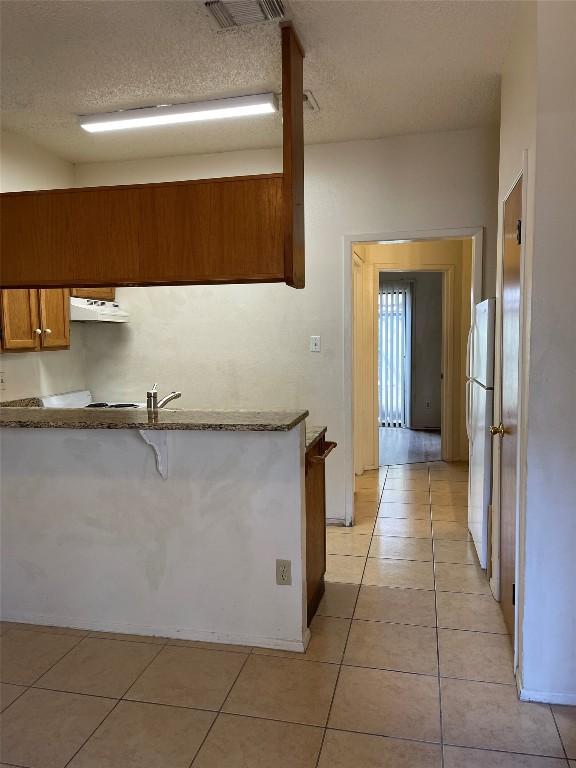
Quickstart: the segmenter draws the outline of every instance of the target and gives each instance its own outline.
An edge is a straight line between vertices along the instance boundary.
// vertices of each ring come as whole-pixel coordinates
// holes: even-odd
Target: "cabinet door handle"
[[[42,331],[40,328],[36,328],[34,331],[35,334],[40,335],[41,335]]]
[[[47,328],[45,330],[44,328],[44,333],[48,335],[52,333],[51,329]]]
[[[332,451],[332,450],[338,446],[336,442],[327,441],[325,450],[323,454],[311,457],[310,461],[314,463],[320,463],[324,462],[327,457]]]

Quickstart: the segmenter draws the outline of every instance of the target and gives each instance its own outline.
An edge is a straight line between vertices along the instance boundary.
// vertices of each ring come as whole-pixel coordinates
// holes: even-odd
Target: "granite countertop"
[[[9,428],[109,429],[209,430],[224,431],[289,431],[307,418],[309,411],[210,411],[161,409],[155,412],[150,412],[146,409],[121,409],[99,408],[63,409],[24,407],[20,408],[4,407],[0,409],[0,427]]]
[[[306,437],[305,446],[307,450],[319,439],[325,434],[327,430],[327,426],[310,426],[306,425]]]

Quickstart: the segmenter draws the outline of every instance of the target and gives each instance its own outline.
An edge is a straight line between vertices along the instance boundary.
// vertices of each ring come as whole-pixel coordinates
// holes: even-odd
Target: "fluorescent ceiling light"
[[[91,133],[104,132],[137,128],[187,123],[247,116],[270,114],[278,111],[277,101],[274,93],[259,94],[261,95],[235,97],[210,101],[132,109],[86,116],[81,116],[79,120],[82,128]]]

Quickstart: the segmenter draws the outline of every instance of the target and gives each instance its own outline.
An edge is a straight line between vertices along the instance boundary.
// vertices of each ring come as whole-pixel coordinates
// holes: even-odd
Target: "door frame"
[[[353,521],[354,493],[354,436],[353,413],[353,288],[353,243],[391,242],[399,240],[410,240],[414,241],[470,238],[472,243],[471,302],[471,308],[482,299],[484,240],[484,226],[469,227],[361,233],[352,235],[344,235],[342,239],[343,297],[343,358],[342,381],[344,404],[344,457],[346,470],[345,479],[345,525],[351,525]]]
[[[504,218],[505,204],[518,181],[522,178],[522,240],[520,250],[520,292],[518,370],[518,426],[516,502],[516,586],[514,652],[514,668],[521,690],[522,628],[523,624],[525,556],[525,507],[527,464],[527,406],[529,387],[529,359],[532,233],[528,201],[529,188],[528,163],[528,150],[523,153],[522,167],[514,177],[499,203],[499,214],[500,220],[496,282],[494,407],[494,424],[500,424],[502,413],[502,363],[503,347],[502,332],[503,328],[502,299],[503,282]],[[500,601],[500,531],[501,453],[500,440],[493,440],[492,525],[491,537],[492,567],[490,586],[495,598]]]

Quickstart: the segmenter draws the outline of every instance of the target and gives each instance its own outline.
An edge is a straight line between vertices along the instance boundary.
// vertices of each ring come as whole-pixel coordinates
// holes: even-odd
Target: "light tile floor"
[[[576,709],[518,702],[512,671],[512,654],[499,607],[490,594],[467,535],[463,491],[467,469],[435,463],[385,468],[358,479],[357,524],[351,529],[328,529],[327,592],[312,625],[312,639],[305,654],[7,623],[1,627],[1,728],[0,767],[40,768],[408,768],[576,768]]]

